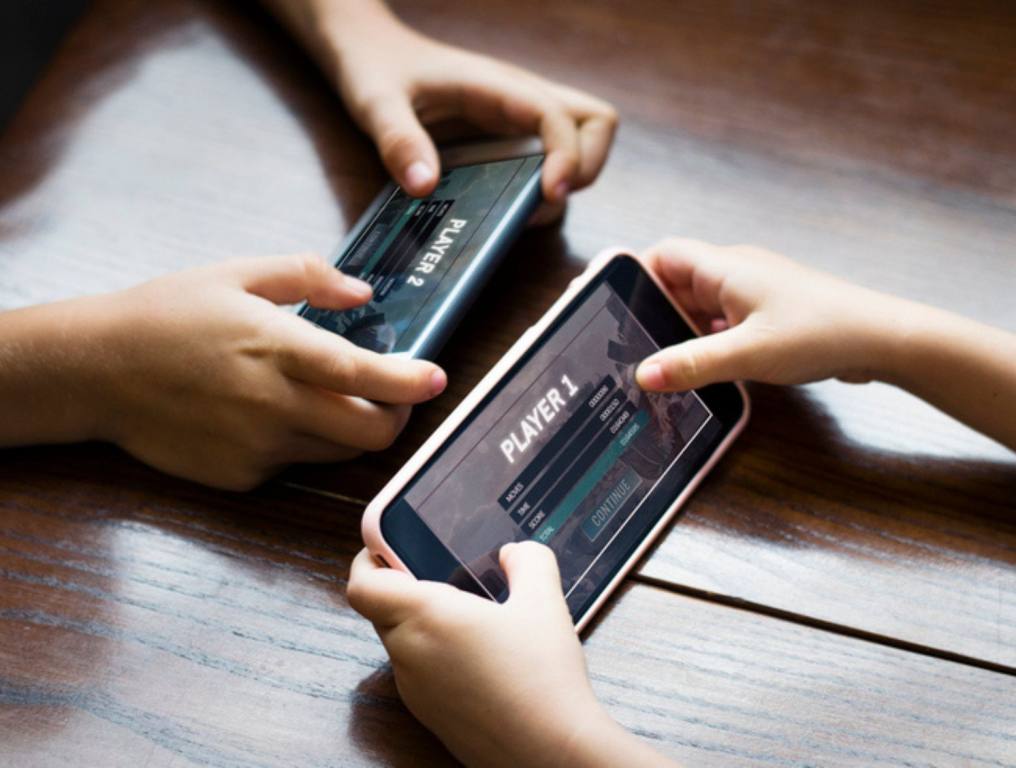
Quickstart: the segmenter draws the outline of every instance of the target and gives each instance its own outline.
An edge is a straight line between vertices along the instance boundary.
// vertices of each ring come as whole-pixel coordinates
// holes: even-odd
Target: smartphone
[[[633,378],[638,363],[659,349],[693,338],[696,332],[690,320],[635,257],[618,251],[603,254],[519,340],[376,497],[365,510],[361,529],[369,550],[387,565],[408,571],[422,579],[443,581],[501,602],[509,591],[497,557],[504,543],[534,539],[550,546],[556,554],[568,605],[577,627],[581,630],[744,427],[750,410],[747,395],[740,383],[723,383],[681,393],[644,393]]]
[[[372,351],[433,360],[541,202],[540,175],[544,154],[538,138],[461,145],[441,151],[442,176],[435,190],[428,198],[413,198],[392,182],[381,192],[340,246],[335,268],[372,284],[375,296],[365,305],[345,311],[323,310],[304,304],[296,311],[308,320]]]

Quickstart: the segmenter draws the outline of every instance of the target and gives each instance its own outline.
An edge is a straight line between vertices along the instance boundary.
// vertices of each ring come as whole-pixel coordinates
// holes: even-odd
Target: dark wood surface
[[[0,507],[6,523],[0,537],[0,616],[6,641],[0,649],[0,732],[8,765],[172,765],[413,765],[449,763],[434,741],[400,706],[382,649],[369,626],[352,612],[344,598],[345,575],[356,547],[356,515],[339,513],[329,500],[273,487],[246,496],[210,493],[137,467],[125,468],[116,487],[102,477],[110,452],[99,448],[83,459],[74,448],[10,455],[0,474]],[[633,582],[613,601],[585,642],[597,695],[620,721],[688,765],[855,764],[1007,764],[1013,755],[1016,678],[859,640]]]
[[[362,505],[599,248],[619,242],[639,248],[668,233],[764,244],[853,279],[1016,330],[1016,11],[1006,2],[713,3],[521,2],[456,3],[416,0],[395,5],[417,27],[590,89],[616,102],[624,120],[613,157],[597,186],[576,196],[562,228],[529,232],[441,359],[453,380],[449,393],[418,412],[395,449],[343,466],[293,469],[284,480],[340,494],[345,502],[275,483],[251,495],[221,494],[162,477],[105,446],[39,448],[0,452],[0,765],[442,765],[448,757],[398,704],[380,645],[344,602],[343,586]],[[752,387],[755,411],[749,430],[585,638],[597,693],[621,721],[688,764],[1016,765],[1016,461],[1011,453],[892,388],[830,383],[792,389]],[[125,286],[163,272],[239,254],[332,248],[384,180],[372,149],[301,52],[260,12],[202,0],[97,0],[0,138],[0,308]]]

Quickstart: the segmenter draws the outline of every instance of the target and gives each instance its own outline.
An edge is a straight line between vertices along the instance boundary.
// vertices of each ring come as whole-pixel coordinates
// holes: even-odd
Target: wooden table
[[[399,704],[382,647],[343,597],[362,505],[599,247],[619,242],[639,248],[670,232],[724,242],[755,241],[863,283],[934,303],[1016,331],[1016,10],[1009,2],[759,2],[403,1],[396,8],[420,29],[524,64],[612,99],[625,119],[611,161],[597,186],[576,196],[562,228],[529,232],[441,360],[453,382],[449,393],[418,412],[396,448],[343,466],[296,469],[253,494],[222,494],[162,476],[109,447],[94,445],[4,451],[0,471],[0,765],[299,766],[447,764],[451,759]],[[1013,454],[892,388],[827,383],[791,389],[751,387],[756,411],[748,431],[584,638],[595,689],[614,716],[665,752],[692,765],[1016,765],[1016,461]],[[243,254],[331,248],[380,186],[384,176],[371,148],[303,54],[260,12],[209,0],[96,0],[0,140],[0,306],[6,308],[124,286],[169,270]],[[292,484],[330,489],[334,498],[308,493]]]

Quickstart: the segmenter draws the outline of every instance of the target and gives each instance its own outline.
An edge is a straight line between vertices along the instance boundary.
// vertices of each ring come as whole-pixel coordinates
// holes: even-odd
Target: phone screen
[[[503,601],[508,589],[498,563],[498,551],[505,542],[533,539],[549,545],[556,553],[568,604],[576,617],[622,565],[740,416],[741,400],[734,386],[669,394],[647,394],[638,387],[633,376],[639,362],[662,347],[693,336],[692,331],[633,259],[621,258],[592,283],[433,458],[381,517],[385,537],[418,576],[445,579]],[[447,573],[426,573],[438,559],[410,550],[399,524],[410,518],[421,521],[446,551]]]
[[[444,308],[454,300],[456,287],[466,278],[489,242],[498,236],[502,222],[524,191],[533,189],[532,179],[538,176],[543,155],[532,155],[445,169],[433,194],[425,199],[413,198],[396,187],[376,214],[345,249],[335,264],[341,271],[371,283],[375,297],[366,305],[345,311],[325,310],[304,306],[299,313],[316,324],[341,335],[360,346],[382,353],[415,353],[420,342],[428,336]]]

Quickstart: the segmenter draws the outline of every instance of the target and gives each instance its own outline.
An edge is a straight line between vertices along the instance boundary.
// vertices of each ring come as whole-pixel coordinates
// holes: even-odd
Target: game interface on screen
[[[300,314],[318,325],[339,334],[365,348],[382,353],[408,351],[421,336],[436,307],[440,306],[465,272],[526,183],[540,167],[542,156],[530,156],[452,168],[444,172],[432,196],[418,200],[397,188],[381,210],[344,253],[336,265],[343,272],[369,282],[374,290],[373,300],[363,306],[342,312],[305,307]]]
[[[559,328],[404,493],[396,503],[409,505],[491,597],[504,600],[508,592],[497,558],[501,544],[533,538],[550,546],[556,553],[568,602],[574,612],[615,570],[661,513],[661,504],[644,504],[652,492],[669,503],[690,476],[682,468],[691,467],[722,430],[719,422],[696,393],[646,394],[634,381],[635,366],[659,347],[608,283],[603,282]]]

